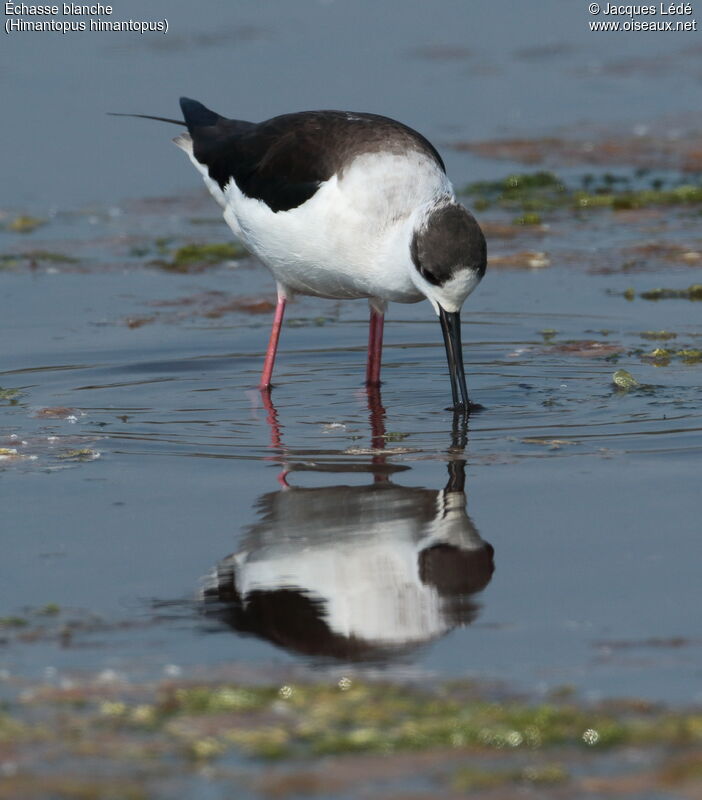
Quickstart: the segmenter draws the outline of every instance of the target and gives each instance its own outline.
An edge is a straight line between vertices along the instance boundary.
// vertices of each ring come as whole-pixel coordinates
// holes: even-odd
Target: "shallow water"
[[[644,290],[700,284],[699,207],[546,211],[542,225],[513,225],[517,211],[489,208],[477,213],[488,234],[491,269],[463,312],[465,361],[472,398],[486,407],[464,425],[446,410],[450,393],[439,327],[428,304],[390,307],[386,329],[382,391],[370,397],[363,386],[367,306],[301,298],[288,308],[270,405],[256,389],[275,294],[267,270],[248,258],[180,272],[166,265],[181,244],[231,240],[213,202],[198,187],[198,176],[169,143],[170,127],[103,116],[109,110],[173,115],[178,94],[191,94],[223,112],[256,119],[299,108],[344,107],[389,114],[417,127],[439,145],[456,186],[546,165],[577,185],[585,172],[626,174],[650,165],[672,180],[694,180],[700,115],[688,111],[701,74],[696,35],[593,36],[584,7],[547,0],[529,8],[510,0],[426,5],[310,2],[237,5],[211,0],[206,15],[194,16],[192,4],[153,0],[148,15],[170,18],[170,36],[7,37],[0,58],[0,83],[8,109],[0,134],[4,154],[0,225],[22,212],[46,219],[28,235],[0,229],[0,455],[0,689],[8,697],[29,683],[64,686],[67,676],[142,679],[222,675],[283,684],[301,677],[384,676],[435,681],[457,677],[503,682],[534,697],[570,684],[588,699],[625,694],[683,704],[701,701],[698,476],[702,431],[699,361],[646,356],[657,346],[700,349],[699,301],[641,299]],[[537,162],[515,165],[517,146],[480,155],[462,143],[528,137]],[[193,773],[179,796],[218,797],[216,787]],[[629,392],[615,388],[611,376],[624,367],[642,384]],[[142,6],[127,0],[116,9],[120,18],[142,16]],[[678,335],[668,342],[646,339],[641,333],[667,330]],[[620,149],[598,148],[604,136]]]
[[[151,0],[147,8],[135,0],[114,2],[112,20],[168,19],[169,34],[108,33],[71,35],[26,33],[5,36],[0,58],[0,86],[6,111],[0,134],[0,151],[4,153],[2,205],[32,204],[47,209],[73,208],[77,203],[116,204],[123,198],[187,190],[194,185],[191,165],[169,142],[177,129],[168,125],[105,116],[112,110],[176,117],[180,94],[197,98],[226,116],[257,120],[300,109],[339,108],[386,114],[417,128],[439,146],[456,182],[495,177],[494,166],[448,146],[455,141],[528,136],[558,136],[561,132],[615,125],[628,133],[645,131],[660,123],[673,140],[691,126],[697,131],[700,60],[699,33],[596,34],[589,31],[586,4],[544,0],[526,6],[519,0],[441,0],[409,6],[400,0],[341,2],[333,0],[270,1],[265,3],[232,3],[227,0],[210,0],[204,13],[185,0]]]
[[[465,360],[472,397],[486,407],[463,427],[446,408],[450,396],[440,332],[428,304],[392,307],[387,328],[382,393],[370,398],[362,386],[367,318],[365,305],[300,298],[288,311],[270,407],[255,389],[270,317],[271,279],[264,268],[247,259],[180,275],[153,265],[161,240],[227,239],[221,223],[200,221],[208,199],[196,194],[179,204],[123,204],[120,214],[58,217],[31,235],[31,248],[73,253],[75,265],[20,258],[2,273],[6,341],[0,387],[19,391],[2,402],[1,445],[18,452],[0,464],[3,494],[2,614],[34,618],[35,634],[9,628],[0,664],[8,673],[34,677],[109,668],[131,676],[160,674],[169,669],[232,664],[375,674],[501,678],[536,693],[571,683],[590,696],[632,694],[678,702],[699,699],[698,563],[697,464],[702,449],[699,367],[674,358],[665,366],[639,355],[659,344],[641,339],[641,331],[676,331],[675,347],[699,346],[697,302],[625,300],[623,289],[694,283],[696,270],[652,258],[638,271],[600,273],[648,235],[652,219],[632,212],[593,211],[585,219],[557,214],[549,230],[493,239],[495,259],[540,241],[551,264],[539,269],[493,268],[464,309]],[[685,211],[668,213],[658,239],[695,245],[697,219]],[[611,381],[620,366],[632,372],[643,387],[623,393]],[[56,604],[64,611],[38,627],[32,610]],[[28,250],[28,239],[6,233],[9,252]],[[617,222],[614,254],[601,238]],[[88,612],[98,615],[91,623],[61,625]],[[485,212],[502,225],[504,212]]]

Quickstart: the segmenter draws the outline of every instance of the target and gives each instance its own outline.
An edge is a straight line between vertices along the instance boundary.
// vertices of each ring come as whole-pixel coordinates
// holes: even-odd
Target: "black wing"
[[[247,197],[263,200],[274,212],[290,210],[302,204],[314,195],[321,183],[340,173],[357,155],[376,152],[404,153],[410,150],[422,152],[432,159],[445,171],[444,164],[435,148],[421,134],[398,122],[378,115],[332,111],[314,111],[282,115],[258,124],[224,118],[195,101],[181,97],[181,107],[193,144],[193,152],[196,159],[207,167],[210,176],[223,190],[232,178]]]

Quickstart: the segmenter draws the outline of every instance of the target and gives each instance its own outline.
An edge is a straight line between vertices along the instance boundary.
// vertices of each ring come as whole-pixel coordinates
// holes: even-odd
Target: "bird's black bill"
[[[469,412],[472,408],[469,400],[464,370],[461,337],[460,312],[448,312],[439,306],[439,314],[447,357],[452,394],[453,410],[458,411]]]
[[[186,125],[185,121],[144,114],[138,114],[114,112],[106,112],[107,115],[125,117],[141,118],[146,119],[166,122],[168,123],[185,126]]]

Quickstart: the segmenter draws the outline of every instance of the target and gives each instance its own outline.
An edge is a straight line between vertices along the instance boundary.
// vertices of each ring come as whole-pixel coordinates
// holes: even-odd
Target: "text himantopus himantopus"
[[[371,307],[366,382],[370,386],[379,384],[384,315],[388,301],[411,303],[428,298],[440,319],[449,367],[454,409],[467,411],[471,409],[464,375],[459,314],[463,303],[482,278],[486,268],[486,242],[477,221],[456,199],[441,157],[428,140],[414,130],[392,119],[372,114],[331,111],[315,111],[287,114],[259,123],[226,119],[192,99],[180,98],[184,121],[137,115],[185,125],[188,131],[174,140],[199,170],[231,229],[272,272],[277,284],[278,300],[259,388],[269,390],[286,301],[297,293],[337,299],[367,298]]]

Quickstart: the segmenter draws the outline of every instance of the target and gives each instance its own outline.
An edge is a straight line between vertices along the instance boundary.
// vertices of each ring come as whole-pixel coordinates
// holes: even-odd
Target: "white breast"
[[[415,302],[423,298],[410,278],[411,265],[409,247],[416,214],[440,198],[453,197],[453,190],[447,177],[434,161],[421,152],[403,155],[369,154],[358,157],[340,174],[323,183],[313,197],[298,207],[287,211],[273,212],[264,202],[245,197],[232,179],[223,193],[205,173],[206,182],[224,209],[224,218],[234,232],[270,268],[279,284],[293,292],[335,298],[377,297],[400,302]]]

